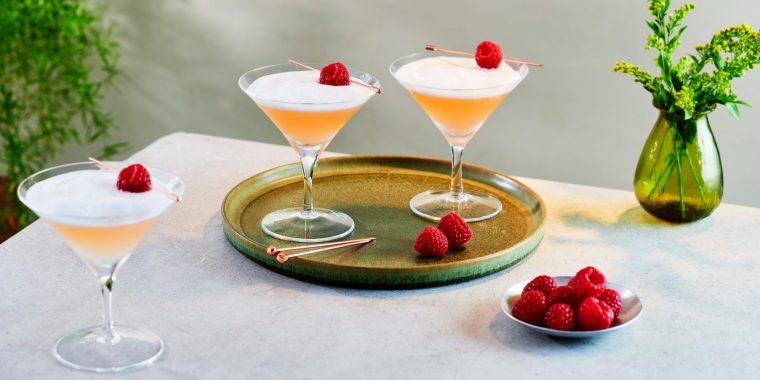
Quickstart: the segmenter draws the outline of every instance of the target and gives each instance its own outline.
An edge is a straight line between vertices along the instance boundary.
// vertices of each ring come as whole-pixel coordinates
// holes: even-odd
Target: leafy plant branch
[[[112,143],[111,134],[116,127],[113,118],[101,108],[104,91],[120,74],[117,64],[119,60],[118,46],[109,29],[103,30],[99,17],[85,5],[86,1],[58,0],[19,0],[3,2],[0,14],[0,140],[0,198],[15,200],[15,190],[22,179],[41,169],[68,144],[100,145],[99,157],[113,155],[126,147],[126,143]],[[32,216],[18,201],[10,210],[7,202],[0,202],[0,215],[22,227],[31,220]]]
[[[653,77],[651,73],[637,66],[624,61],[617,62],[612,71],[630,75],[648,91],[653,94],[653,102],[655,106],[667,112],[681,114],[686,121],[697,115],[708,113],[714,109],[717,104],[724,105],[733,117],[739,118],[739,105],[749,105],[738,99],[731,86],[731,80],[740,77],[760,63],[760,31],[753,30],[748,24],[730,27],[717,32],[708,43],[696,47],[696,53],[681,57],[674,66],[673,55],[680,44],[680,39],[687,27],[683,22],[687,14],[695,8],[695,4],[687,3],[668,13],[671,4],[670,0],[650,0],[648,9],[652,17],[647,23],[652,32],[648,37],[645,49],[657,51],[654,57],[655,66],[660,69],[660,75]]]

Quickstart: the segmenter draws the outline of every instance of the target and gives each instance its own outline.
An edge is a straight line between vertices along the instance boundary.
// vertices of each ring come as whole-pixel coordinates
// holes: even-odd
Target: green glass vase
[[[643,208],[653,216],[671,222],[680,223],[691,222],[707,217],[717,208],[721,201],[723,192],[723,175],[720,155],[710,125],[707,114],[695,115],[686,121],[682,115],[661,110],[659,115],[642,151],[636,170],[634,180],[634,189],[636,197]]]

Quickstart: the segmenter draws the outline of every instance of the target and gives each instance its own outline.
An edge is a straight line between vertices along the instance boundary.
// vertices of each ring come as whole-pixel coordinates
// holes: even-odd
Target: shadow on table
[[[689,224],[675,224],[662,221],[648,214],[640,207],[634,207],[625,211],[614,221],[605,220],[597,214],[587,211],[573,211],[560,216],[568,226],[598,232],[593,239],[572,238],[564,237],[552,237],[555,242],[564,243],[598,245],[601,239],[602,244],[621,247],[630,253],[630,258],[645,257],[655,251],[666,250],[672,255],[706,266],[721,265],[722,261],[716,260],[690,243],[689,239],[704,233],[714,227],[714,218],[708,218]]]
[[[218,211],[207,223],[204,229],[203,238],[204,244],[213,245],[215,250],[223,247],[222,255],[213,259],[224,262],[226,276],[216,280],[225,281],[234,286],[250,286],[256,284],[266,284],[274,288],[284,288],[301,292],[328,295],[332,294],[336,295],[365,298],[399,298],[441,293],[458,289],[475,286],[491,281],[508,273],[510,269],[476,279],[456,284],[428,288],[414,289],[377,290],[340,287],[295,279],[268,269],[251,260],[237,250],[227,241],[223,231],[221,215]],[[204,260],[197,265],[204,265],[204,262],[210,260]]]
[[[489,325],[490,335],[502,345],[511,349],[526,352],[537,352],[543,355],[549,354],[553,351],[560,351],[570,350],[582,353],[587,350],[602,351],[606,353],[612,353],[630,344],[631,336],[625,329],[591,338],[563,338],[550,336],[533,331],[510,320],[502,311],[494,316]]]
[[[642,207],[636,206],[625,210],[615,221],[604,220],[599,214],[587,209],[583,210],[572,210],[560,216],[568,225],[583,228],[610,229],[625,231],[630,228],[635,228],[646,231],[654,231],[670,233],[679,237],[691,236],[702,233],[710,229],[714,226],[714,218],[709,217],[693,223],[685,224],[672,223],[660,220],[649,214]]]
[[[689,224],[676,224],[662,221],[650,215],[640,207],[636,206],[623,211],[615,220],[609,214],[599,213],[592,210],[571,210],[558,217],[572,229],[586,230],[591,233],[578,233],[582,237],[567,236],[550,236],[551,240],[559,245],[568,244],[595,247],[614,247],[626,253],[623,258],[624,262],[617,262],[624,268],[635,268],[645,276],[651,276],[647,280],[668,285],[668,292],[675,292],[696,301],[702,299],[704,295],[695,293],[682,278],[685,264],[692,270],[714,271],[719,270],[733,270],[740,268],[741,264],[722,259],[711,252],[702,249],[694,239],[709,231],[715,227],[715,218],[711,217]]]

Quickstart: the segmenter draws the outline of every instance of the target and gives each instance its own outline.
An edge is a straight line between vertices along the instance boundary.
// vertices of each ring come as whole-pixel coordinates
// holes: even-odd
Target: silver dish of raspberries
[[[535,331],[554,336],[570,338],[586,338],[618,330],[632,324],[642,313],[642,303],[635,293],[615,283],[607,282],[603,274],[594,267],[582,268],[575,276],[553,276],[541,275],[530,281],[524,281],[513,285],[507,289],[501,300],[501,308],[510,319]]]

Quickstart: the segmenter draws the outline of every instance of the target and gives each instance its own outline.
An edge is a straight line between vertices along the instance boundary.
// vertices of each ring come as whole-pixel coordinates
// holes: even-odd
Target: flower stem
[[[648,202],[655,193],[659,187],[661,195],[665,190],[672,174],[674,167],[675,160],[669,157],[669,161],[666,165],[665,170],[658,178],[651,190],[647,198]],[[663,179],[666,181],[663,184]],[[655,164],[653,167],[657,165]],[[662,186],[659,185],[662,184]]]
[[[676,149],[675,155],[677,167],[678,180],[679,198],[680,209],[682,218],[686,219],[685,218],[685,207],[683,185],[682,171],[681,158],[681,152],[677,140],[676,143]]]
[[[646,200],[651,202],[651,198],[660,187],[660,194],[664,193],[673,171],[675,162],[671,156],[667,156],[668,161],[663,172],[660,175],[651,190]],[[659,161],[661,154],[664,149],[661,147],[657,150],[657,154],[651,169],[649,177],[652,177]],[[665,140],[672,130],[675,133],[673,126],[667,128],[662,139],[658,140],[660,145],[664,144]],[[662,182],[665,177],[665,181],[663,184]],[[662,183],[662,187],[659,186]]]
[[[704,205],[706,206],[708,205],[706,200],[702,186],[698,177],[691,158],[688,149],[685,149],[686,157],[691,170],[692,175],[697,186],[698,191],[701,199]]]
[[[676,162],[674,158],[671,158],[671,162],[670,171],[669,171],[667,176],[665,182],[660,190],[660,195],[664,194],[667,188],[667,184],[669,183],[672,176],[673,172],[675,169],[675,162]]]

